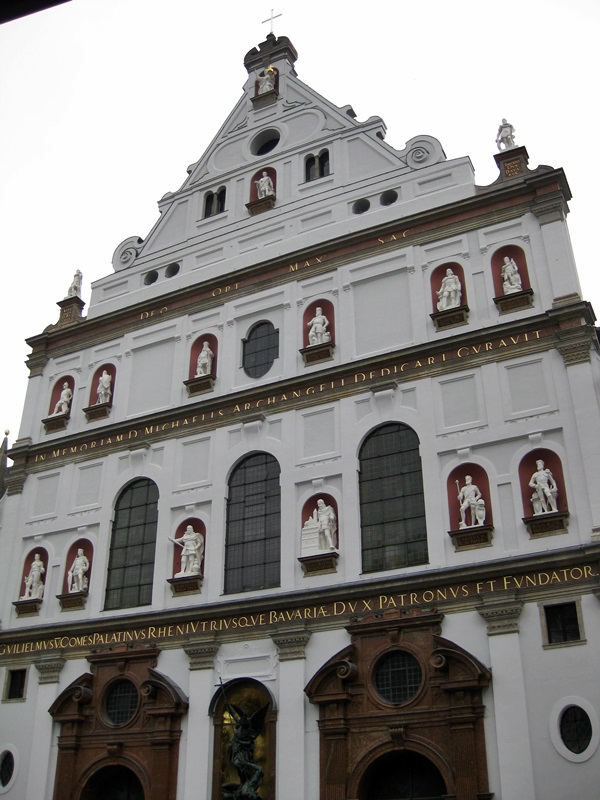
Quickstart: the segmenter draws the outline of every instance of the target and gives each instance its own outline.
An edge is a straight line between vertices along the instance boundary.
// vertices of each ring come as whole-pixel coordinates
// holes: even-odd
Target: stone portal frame
[[[483,692],[491,680],[491,673],[474,656],[440,635],[443,616],[433,609],[428,611],[414,610],[394,610],[366,617],[348,626],[352,643],[327,661],[309,682],[305,690],[310,702],[319,706],[320,756],[320,799],[355,798],[363,800],[364,792],[361,783],[368,768],[384,754],[403,752],[419,753],[436,765],[446,785],[446,796],[470,800],[489,799],[485,738]],[[374,674],[383,656],[402,652],[409,653],[418,663],[421,673],[421,684],[406,700],[395,703],[384,700],[374,688]]]
[[[138,645],[132,646],[119,645],[90,655],[91,672],[83,674],[66,688],[48,709],[55,722],[59,723],[58,752],[53,800],[85,800],[85,790],[91,778],[107,765],[119,765],[133,771],[144,788],[145,800],[176,800],[179,747],[182,717],[187,713],[188,699],[175,683],[155,669],[159,653],[158,647]],[[110,690],[120,681],[126,683],[137,696],[137,705],[125,722],[112,722],[106,706]]]
[[[275,699],[269,689],[257,680],[250,678],[237,678],[222,685],[214,694],[209,707],[209,715],[213,718],[214,734],[213,768],[211,800],[223,800],[223,784],[234,784],[239,782],[237,773],[229,758],[229,747],[233,732],[233,724],[226,706],[225,697],[230,707],[239,707],[250,715],[267,705],[262,732],[255,741],[254,750],[255,761],[263,769],[263,779],[262,786],[265,798],[275,798],[276,788],[276,735],[277,709]]]

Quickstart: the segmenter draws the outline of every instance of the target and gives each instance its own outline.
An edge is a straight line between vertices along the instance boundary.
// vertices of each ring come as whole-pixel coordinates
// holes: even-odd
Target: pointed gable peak
[[[276,37],[273,33],[269,33],[265,41],[259,44],[257,48],[252,48],[246,55],[244,59],[244,64],[249,74],[266,68],[275,61],[287,60],[292,67],[298,57],[298,53],[289,39],[284,36]]]

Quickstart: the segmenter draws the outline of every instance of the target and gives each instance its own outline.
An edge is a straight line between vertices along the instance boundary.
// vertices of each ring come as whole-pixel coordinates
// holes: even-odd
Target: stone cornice
[[[78,325],[59,328],[51,326],[42,333],[26,340],[33,350],[27,361],[37,375],[43,358],[56,357],[83,347],[112,339],[131,331],[186,314],[220,306],[229,298],[246,296],[262,289],[330,271],[353,261],[385,252],[440,239],[520,216],[533,209],[539,195],[546,201],[551,197],[561,197],[568,189],[562,170],[552,170],[514,182],[476,189],[479,193],[471,197],[395,221],[343,236],[287,256],[258,263],[222,275],[210,281],[198,282],[194,286],[168,293],[108,314],[82,320]],[[186,248],[175,250],[170,254],[161,253],[161,261],[170,257],[176,261],[196,245],[186,242]]]

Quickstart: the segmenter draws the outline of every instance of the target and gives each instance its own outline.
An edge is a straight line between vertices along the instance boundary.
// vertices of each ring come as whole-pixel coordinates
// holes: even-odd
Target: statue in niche
[[[537,470],[532,476],[529,482],[529,486],[535,490],[531,498],[534,515],[558,511],[556,499],[558,492],[558,488],[550,470],[546,468],[543,460],[536,460],[536,466]]]
[[[35,553],[33,562],[32,562],[28,576],[24,579],[25,585],[25,591],[20,600],[33,599],[43,599],[44,589],[43,577],[45,569],[39,553]]]
[[[318,537],[318,545],[320,550],[336,550],[336,542],[337,524],[336,515],[334,509],[321,498],[317,499],[317,505],[312,514],[304,524],[302,534],[303,543],[309,543],[314,537],[315,543]]]
[[[73,395],[68,382],[64,382],[62,390],[59,398],[51,415],[54,416],[69,413],[70,405]]]
[[[257,790],[263,782],[263,769],[254,761],[254,743],[262,731],[268,708],[268,704],[257,710],[250,716],[241,708],[236,705],[230,706],[222,688],[227,711],[235,726],[235,732],[229,748],[229,754],[231,762],[238,773],[240,784],[224,784],[223,789],[223,800],[261,800]]]
[[[498,132],[496,138],[496,143],[499,151],[512,148],[516,146],[514,136],[515,129],[504,117],[498,129]]]
[[[262,75],[256,73],[256,79],[258,83],[258,90],[257,94],[261,95],[273,90],[275,89],[276,74],[275,70],[271,64],[263,71]]]
[[[78,269],[75,273],[72,281],[70,285],[68,290],[67,297],[81,297],[82,279],[82,272]]]
[[[260,199],[270,196],[275,196],[275,193],[273,183],[270,177],[266,171],[263,171],[262,175],[260,179],[255,181],[255,184],[257,188],[257,197]]]
[[[206,375],[210,375],[211,373],[214,354],[211,350],[207,341],[205,341],[199,354],[197,360],[196,372],[195,377],[200,377]]]
[[[67,574],[67,584],[69,593],[79,592],[83,592],[87,591],[88,585],[88,580],[86,574],[89,569],[89,560],[85,555],[83,549],[79,548],[71,566]]]
[[[103,372],[99,379],[97,390],[97,404],[102,404],[109,403],[112,394],[111,389],[112,376],[104,369]]]
[[[309,346],[329,342],[331,338],[330,334],[327,330],[329,322],[322,312],[322,308],[318,307],[317,306],[315,316],[306,324],[310,327],[309,334]]]
[[[201,534],[193,529],[192,525],[188,525],[183,535],[178,538],[169,537],[170,540],[182,548],[181,557],[181,570],[173,576],[176,578],[200,574],[200,569],[204,551],[204,540]]]
[[[482,495],[478,487],[472,483],[472,476],[466,474],[465,479],[465,485],[461,488],[458,480],[455,482],[458,490],[458,499],[460,506],[460,512],[461,520],[459,524],[459,529],[463,529],[467,527],[472,527],[484,524],[486,512],[485,505]],[[470,513],[470,523],[467,525],[466,516],[467,508]]]
[[[503,281],[503,288],[504,294],[509,294],[522,291],[522,282],[517,265],[513,259],[505,256],[501,270],[501,274]]]
[[[462,291],[461,284],[459,278],[453,273],[452,269],[448,268],[446,274],[442,280],[440,288],[436,293],[438,298],[437,307],[439,311],[443,311],[460,306]]]

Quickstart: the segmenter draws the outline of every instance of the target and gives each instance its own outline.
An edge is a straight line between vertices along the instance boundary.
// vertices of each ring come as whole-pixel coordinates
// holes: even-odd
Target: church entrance
[[[444,781],[439,771],[433,763],[420,754],[408,751],[395,751],[382,756],[369,766],[360,783],[359,800],[442,800],[447,791]]]
[[[145,800],[144,790],[137,776],[127,767],[119,765],[111,765],[101,769],[88,780],[80,796],[80,800],[117,800]]]

